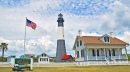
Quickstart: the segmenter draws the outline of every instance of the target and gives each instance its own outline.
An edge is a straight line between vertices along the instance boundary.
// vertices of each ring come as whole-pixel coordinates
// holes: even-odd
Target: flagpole
[[[25,46],[25,41],[26,41],[26,24],[25,24],[25,34],[24,34],[24,55],[25,55],[25,48],[26,46]],[[27,17],[26,17],[26,20],[27,20]],[[27,23],[27,22],[26,23]]]

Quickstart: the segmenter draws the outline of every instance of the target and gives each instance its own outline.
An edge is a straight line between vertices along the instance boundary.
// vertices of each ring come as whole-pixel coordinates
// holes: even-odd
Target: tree
[[[8,49],[7,45],[9,45],[5,43],[1,43],[0,48],[1,51],[2,49],[2,61],[3,63],[4,51],[8,50]]]

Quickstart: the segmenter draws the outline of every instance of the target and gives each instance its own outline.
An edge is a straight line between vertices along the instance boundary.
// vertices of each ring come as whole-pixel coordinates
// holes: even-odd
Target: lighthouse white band
[[[60,26],[62,27],[58,27],[58,39],[64,39],[64,27]]]

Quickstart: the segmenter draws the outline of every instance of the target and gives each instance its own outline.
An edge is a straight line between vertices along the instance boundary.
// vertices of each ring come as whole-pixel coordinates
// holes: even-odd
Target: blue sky
[[[55,56],[57,41],[57,18],[59,13],[62,13],[65,21],[64,23],[64,27],[66,44],[67,53],[73,55],[74,55],[74,51],[72,49],[74,42],[75,38],[78,34],[78,30],[82,28],[83,34],[84,35],[89,35],[100,36],[105,34],[109,34],[110,31],[114,32],[114,36],[126,42],[130,43],[130,4],[129,6],[130,1],[128,0],[77,0],[0,0],[0,42],[5,42],[9,44],[8,46],[9,50],[5,52],[5,56],[14,55],[20,55],[24,53],[23,43],[24,39],[24,29],[26,21],[26,17],[31,20],[35,22],[37,26],[36,30],[32,30],[31,28],[27,27],[26,48],[26,53],[30,53],[33,54],[38,55],[44,52],[45,52],[51,56]],[[130,47],[127,47],[128,53],[130,53]],[[1,50],[0,53],[1,55]]]

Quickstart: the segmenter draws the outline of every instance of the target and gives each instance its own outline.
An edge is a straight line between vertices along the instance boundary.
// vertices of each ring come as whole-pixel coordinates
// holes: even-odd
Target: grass
[[[33,71],[30,71],[26,70],[25,72],[130,72],[130,66],[72,66],[70,67],[35,67],[34,66]],[[12,69],[9,67],[0,67],[0,72],[12,72]]]

